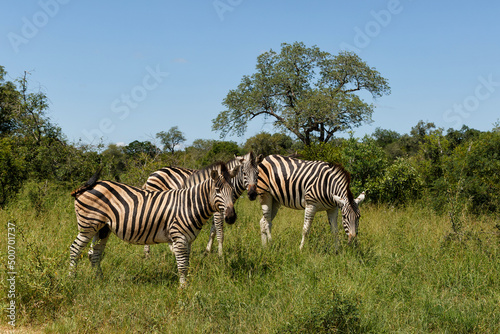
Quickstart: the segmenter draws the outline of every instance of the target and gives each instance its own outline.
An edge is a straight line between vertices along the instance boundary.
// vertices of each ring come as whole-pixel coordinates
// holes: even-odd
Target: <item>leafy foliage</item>
[[[486,212],[498,212],[500,208],[500,201],[497,194],[500,193],[500,132],[486,132],[480,134],[476,139],[469,142],[464,142],[455,148],[451,156],[446,160],[445,165],[446,171],[449,177],[449,183],[454,184],[460,184],[460,190],[466,200],[470,200],[473,211],[477,213]]]
[[[179,127],[175,126],[170,128],[167,132],[162,131],[156,134],[156,138],[160,139],[160,140],[164,147],[164,151],[171,152],[169,153],[174,154],[174,152],[177,146],[186,141],[186,140],[183,134],[178,128]]]
[[[378,202],[383,202],[395,205],[403,205],[416,200],[422,195],[424,184],[421,176],[411,162],[411,160],[402,158],[398,158],[392,165],[387,168],[384,175],[380,179],[373,181],[372,185],[370,188],[370,197],[374,199]]]
[[[4,205],[17,191],[19,187],[25,179],[25,169],[23,160],[19,156],[17,147],[12,139],[7,137],[8,138],[0,138],[0,206]]]
[[[331,143],[317,143],[307,146],[301,151],[301,156],[308,160],[314,160],[325,161],[334,164],[342,164],[351,175],[351,190],[357,194],[368,189],[371,186],[372,182],[382,176],[387,165],[387,161],[383,150],[377,145],[373,139],[366,137],[360,142],[356,138],[352,137],[346,140],[337,140],[335,144]]]
[[[234,142],[230,141],[215,141],[210,149],[201,160],[202,165],[206,166],[211,164],[217,161],[227,161],[233,159],[235,155],[240,155],[240,149],[238,145]]]
[[[253,151],[258,154],[268,155],[275,154],[287,155],[293,153],[302,146],[287,135],[279,133],[270,134],[266,132],[261,132],[250,138],[245,142],[244,149],[247,151]]]
[[[293,316],[289,323],[277,329],[275,333],[359,333],[368,332],[369,328],[360,324],[358,302],[344,297],[334,290],[331,297],[322,296],[314,301],[312,305],[308,307],[303,311]]]

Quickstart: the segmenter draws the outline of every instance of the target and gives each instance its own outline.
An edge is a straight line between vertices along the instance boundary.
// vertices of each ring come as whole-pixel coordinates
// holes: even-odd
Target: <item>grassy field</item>
[[[340,251],[335,252],[333,239],[324,213],[319,213],[312,227],[311,234],[302,252],[298,250],[304,212],[281,208],[273,227],[273,244],[264,250],[261,246],[259,222],[261,213],[258,203],[242,198],[237,203],[238,220],[234,226],[225,226],[225,258],[219,259],[215,252],[204,254],[209,228],[208,224],[193,245],[187,289],[179,290],[175,259],[166,245],[153,246],[150,260],[144,258],[142,246],[126,244],[114,236],[110,238],[102,265],[104,277],[97,280],[86,257],[79,264],[77,278],[68,278],[69,247],[77,233],[72,197],[66,194],[45,199],[37,205],[38,214],[30,200],[23,198],[0,213],[0,221],[5,232],[8,221],[16,225],[16,259],[17,327],[24,332],[61,333],[244,333],[429,333],[500,333],[500,238],[496,220],[490,217],[466,217],[461,234],[452,234],[448,217],[438,215],[419,205],[398,209],[363,204],[358,244],[348,245],[342,231]],[[7,234],[3,232],[0,247],[2,263],[2,307],[7,307]],[[0,321],[0,330],[10,329],[5,310]]]

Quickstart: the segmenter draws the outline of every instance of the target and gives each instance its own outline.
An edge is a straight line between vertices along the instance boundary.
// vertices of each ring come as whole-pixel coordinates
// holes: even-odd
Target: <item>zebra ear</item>
[[[245,160],[245,159],[244,157],[236,156],[236,153],[234,156],[237,161],[241,164],[243,164]]]
[[[210,176],[213,180],[216,180],[218,178],[219,174],[217,170],[215,169],[211,171]]]
[[[262,154],[259,154],[256,159],[256,164],[260,164],[262,161],[264,157]]]
[[[238,173],[240,169],[241,166],[239,165],[235,166],[229,173],[229,174],[231,178],[235,177]]]
[[[355,199],[355,203],[358,204],[362,202],[365,198],[365,191],[364,191]]]
[[[341,208],[343,206],[346,204],[346,201],[340,197],[336,195],[334,195],[333,198]]]

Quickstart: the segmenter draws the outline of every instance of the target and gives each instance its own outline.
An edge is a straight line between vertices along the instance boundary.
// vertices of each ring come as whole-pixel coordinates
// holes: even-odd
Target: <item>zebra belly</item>
[[[274,193],[271,193],[271,194],[275,201],[279,203],[283,206],[289,208],[297,210],[304,210],[307,204],[304,197],[298,196],[293,197],[293,198],[289,197],[285,197],[278,195]]]
[[[300,210],[305,210],[306,206],[311,205],[315,207],[316,211],[325,211],[330,210],[336,207],[336,205],[332,205],[316,201],[306,200],[305,197],[288,198],[284,200],[280,200],[280,197],[276,196],[273,193],[273,198],[279,203],[283,206],[291,209]]]
[[[144,224],[140,224],[137,226],[132,225],[130,221],[126,230],[120,230],[120,227],[123,227],[123,223],[121,224],[115,224],[112,222],[108,223],[112,232],[119,238],[124,241],[132,244],[141,245],[148,245],[162,243],[171,243],[172,241],[170,236],[167,230],[166,224],[157,224],[152,223]],[[139,222],[135,222],[136,224]]]

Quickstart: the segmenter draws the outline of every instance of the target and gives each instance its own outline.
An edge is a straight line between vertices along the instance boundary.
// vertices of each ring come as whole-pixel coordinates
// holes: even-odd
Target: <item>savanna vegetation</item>
[[[187,333],[400,333],[448,332],[495,333],[500,332],[500,199],[500,124],[493,125],[491,131],[479,131],[465,126],[458,130],[437,128],[433,123],[420,121],[407,135],[380,128],[362,138],[340,138],[329,134],[335,127],[332,123],[298,131],[309,139],[292,138],[293,132],[258,134],[239,144],[231,141],[197,139],[189,146],[179,147],[185,140],[183,133],[175,126],[158,133],[155,141],[132,141],[129,145],[71,143],[49,118],[47,95],[30,89],[27,74],[13,82],[5,81],[6,71],[0,66],[0,220],[3,231],[15,225],[16,327],[27,332],[62,333]],[[103,167],[103,178],[141,186],[152,171],[171,164],[197,169],[218,160],[226,160],[251,150],[260,154],[298,154],[304,159],[342,163],[352,176],[351,188],[355,194],[367,190],[367,199],[361,206],[360,234],[356,243],[348,245],[344,237],[337,253],[325,214],[317,214],[305,248],[298,251],[304,213],[282,208],[273,222],[273,244],[263,249],[260,240],[261,207],[243,196],[236,204],[237,223],[225,228],[225,255],[220,259],[216,253],[204,254],[209,228],[205,228],[193,245],[187,289],[179,290],[175,259],[166,245],[154,246],[149,260],[144,258],[142,247],[127,244],[111,236],[102,265],[104,276],[98,279],[87,261],[81,261],[76,279],[68,277],[69,247],[77,233],[73,202],[70,192],[88,179],[98,167]],[[10,330],[6,309],[10,302],[7,257],[7,237],[0,239],[2,313],[0,330]],[[335,57],[309,53],[335,72]],[[301,92],[318,102],[318,90],[336,87],[332,85]],[[280,61],[275,53],[262,56],[263,65]],[[389,89],[384,79],[373,74],[380,86],[377,95]],[[226,100],[230,111],[237,112],[229,105],[238,94],[236,89]],[[366,118],[371,115],[371,107],[360,104]],[[342,101],[358,101],[351,94]],[[287,111],[291,106],[281,105],[281,111]],[[360,66],[360,59],[348,58]]]

